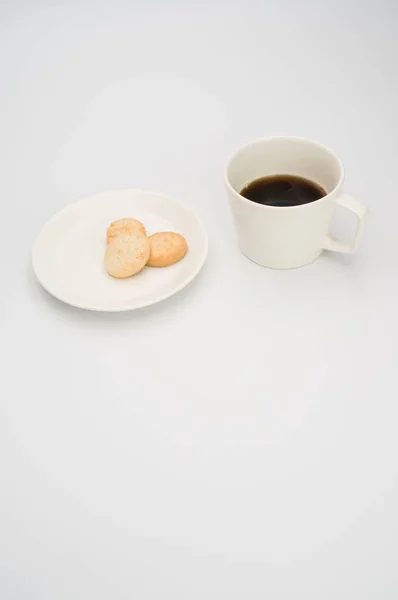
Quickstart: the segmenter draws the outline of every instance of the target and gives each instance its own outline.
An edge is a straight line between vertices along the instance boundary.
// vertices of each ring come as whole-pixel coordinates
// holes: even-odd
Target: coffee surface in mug
[[[288,207],[306,204],[317,200],[323,197],[328,193],[318,184],[303,177],[290,175],[271,175],[257,179],[250,183],[241,190],[240,194],[246,198],[256,203],[266,205],[278,207]]]

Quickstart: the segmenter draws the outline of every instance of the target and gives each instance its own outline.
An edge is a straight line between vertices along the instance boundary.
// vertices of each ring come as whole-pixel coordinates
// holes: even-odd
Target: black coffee
[[[260,204],[281,207],[287,207],[305,204],[315,201],[326,195],[326,191],[316,183],[307,179],[298,176],[286,175],[271,175],[256,180],[247,185],[239,194],[252,201]]]

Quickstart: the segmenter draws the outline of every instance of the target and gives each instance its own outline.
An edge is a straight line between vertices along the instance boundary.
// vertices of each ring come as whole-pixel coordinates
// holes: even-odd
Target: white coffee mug
[[[342,191],[344,176],[343,165],[337,156],[327,148],[313,141],[292,137],[271,137],[254,141],[235,151],[229,159],[225,171],[225,181],[237,231],[239,244],[242,251],[249,259],[263,266],[282,269],[294,268],[310,263],[320,255],[324,249],[340,252],[351,253],[358,247],[367,208],[358,201]],[[321,186],[328,193],[319,199],[306,204],[286,207],[263,205],[247,199],[240,194],[243,188],[255,180],[268,175],[296,175],[310,180]],[[358,220],[354,239],[349,243],[333,239],[329,234],[329,226],[335,210],[339,206],[353,212]]]

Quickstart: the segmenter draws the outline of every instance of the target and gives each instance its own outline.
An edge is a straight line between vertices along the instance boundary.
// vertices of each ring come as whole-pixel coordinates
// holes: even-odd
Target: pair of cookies
[[[145,227],[140,221],[130,218],[125,218],[111,223],[107,230],[107,248],[104,261],[107,272],[112,276],[118,278],[128,278],[142,270],[145,265],[153,267],[163,267],[173,265],[184,257],[188,250],[185,238],[179,234],[172,232],[160,232],[147,237]]]

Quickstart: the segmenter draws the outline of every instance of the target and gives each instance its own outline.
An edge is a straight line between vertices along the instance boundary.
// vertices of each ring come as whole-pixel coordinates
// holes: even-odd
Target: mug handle
[[[364,205],[354,198],[344,193],[343,193],[336,199],[336,204],[341,207],[354,213],[357,218],[357,227],[353,242],[345,242],[335,239],[328,235],[324,241],[323,248],[327,250],[343,253],[352,253],[357,249],[362,232],[366,213],[367,213],[367,209]]]

